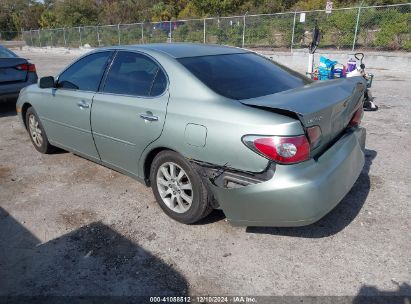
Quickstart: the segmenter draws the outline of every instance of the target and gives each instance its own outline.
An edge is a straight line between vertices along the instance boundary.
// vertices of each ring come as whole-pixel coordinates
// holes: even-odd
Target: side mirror
[[[44,77],[40,78],[39,85],[39,87],[43,89],[50,88],[54,88],[55,86],[55,81],[53,76],[46,76],[48,77]]]

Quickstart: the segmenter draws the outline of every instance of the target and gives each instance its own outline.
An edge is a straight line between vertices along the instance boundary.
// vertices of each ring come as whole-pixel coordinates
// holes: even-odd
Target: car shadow
[[[212,224],[220,221],[225,219],[226,217],[222,210],[216,209],[214,209],[209,215],[197,222],[192,225],[203,225]]]
[[[377,155],[377,151],[366,149],[365,154],[365,165],[359,177],[351,190],[337,206],[328,214],[317,222],[307,226],[299,227],[247,227],[246,232],[251,233],[255,233],[277,235],[306,238],[321,238],[333,235],[339,232],[351,223],[358,214],[365,202],[371,187],[369,174],[370,168],[374,159]]]
[[[363,285],[360,289],[357,295],[353,298],[352,304],[384,304],[388,303],[393,304],[400,304],[411,303],[411,287],[408,283],[404,283],[392,282],[397,285],[397,289],[392,291],[379,290],[376,286],[367,285]]]
[[[0,206],[0,298],[10,297],[8,303],[15,301],[19,302],[21,296],[59,297],[64,296],[125,296],[129,297],[154,295],[161,296],[170,295],[181,296],[188,295],[188,283],[182,274],[137,244],[101,222],[95,222],[49,241],[44,244]]]
[[[3,117],[15,116],[17,115],[15,107],[16,107],[16,100],[8,100],[6,101],[0,101],[0,118]]]

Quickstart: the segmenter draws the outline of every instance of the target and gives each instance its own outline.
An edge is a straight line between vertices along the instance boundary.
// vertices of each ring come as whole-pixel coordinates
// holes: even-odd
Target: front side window
[[[117,55],[107,75],[103,91],[109,93],[139,96],[157,96],[164,92],[166,85],[166,78],[161,68],[152,60],[146,56],[137,53],[120,51]]]
[[[181,58],[177,60],[188,69],[193,74],[211,89],[217,93],[228,98],[240,100],[264,96],[299,87],[311,82],[308,78],[298,73],[254,53],[242,53],[238,54],[229,54]]]
[[[58,88],[62,88],[78,90],[91,91],[97,91],[103,74],[109,59],[111,52],[98,52],[87,56],[79,60],[73,64],[59,76],[58,83]]]

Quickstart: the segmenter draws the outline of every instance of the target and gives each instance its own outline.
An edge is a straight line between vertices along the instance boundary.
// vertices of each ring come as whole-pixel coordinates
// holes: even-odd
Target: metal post
[[[206,20],[204,17],[203,24],[204,22],[203,31],[203,39],[205,45],[206,42]]]
[[[53,47],[53,33],[52,35],[53,31],[53,30],[50,29],[50,35],[51,43],[51,47]]]
[[[297,12],[295,10],[294,14],[293,25],[292,34],[291,41],[291,45],[290,49],[292,53],[293,50],[293,46],[294,42],[295,31],[296,17]]]
[[[67,43],[66,39],[65,28],[63,28],[63,33],[64,43],[65,47],[67,47]]]
[[[118,33],[118,45],[121,45],[121,37],[120,28],[120,24],[117,25]]]
[[[245,33],[246,21],[245,17],[246,19],[247,11],[246,13],[243,17],[243,26],[242,41],[242,48],[244,48],[245,40]]]
[[[355,49],[355,47],[357,36],[358,28],[360,15],[361,11],[361,7],[363,2],[362,2],[359,7],[358,10],[357,18],[356,22],[356,26],[355,30],[353,43],[352,47],[352,51],[356,50]]]
[[[96,26],[97,37],[98,43],[99,48],[100,46],[100,38],[98,28],[98,26]]]
[[[34,46],[33,42],[32,31],[30,28],[30,34],[31,42],[31,46]]]
[[[78,27],[79,34],[80,48],[82,45],[82,40],[81,27]]]
[[[144,23],[141,23],[141,35],[142,43],[144,43]]]
[[[170,19],[169,24],[169,41],[171,44],[172,40],[172,23]]]
[[[41,42],[40,29],[38,31],[39,43],[40,48],[41,46]]]
[[[309,57],[307,69],[307,74],[311,75],[313,72],[314,55],[313,53],[309,53]]]

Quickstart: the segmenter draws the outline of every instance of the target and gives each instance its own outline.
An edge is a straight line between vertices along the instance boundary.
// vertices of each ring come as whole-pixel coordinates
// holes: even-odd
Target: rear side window
[[[166,79],[163,71],[155,62],[145,55],[131,52],[125,52],[123,51],[118,53],[107,75],[103,92],[147,97],[160,95],[166,89]]]
[[[89,91],[97,91],[103,74],[109,59],[111,52],[98,52],[84,57],[76,62],[72,65],[59,76],[58,83],[58,87],[61,88]]]
[[[231,54],[182,58],[178,59],[186,68],[211,89],[217,93],[228,98],[240,100],[258,97],[276,93],[294,88],[299,87],[311,82],[308,78],[298,73],[253,53],[244,53],[240,54]]]
[[[165,91],[167,84],[167,79],[162,69],[158,69],[158,71],[154,81],[150,92],[150,96],[157,96],[161,94]]]
[[[17,55],[5,48],[1,47],[0,48],[0,58],[14,58],[18,57]]]

